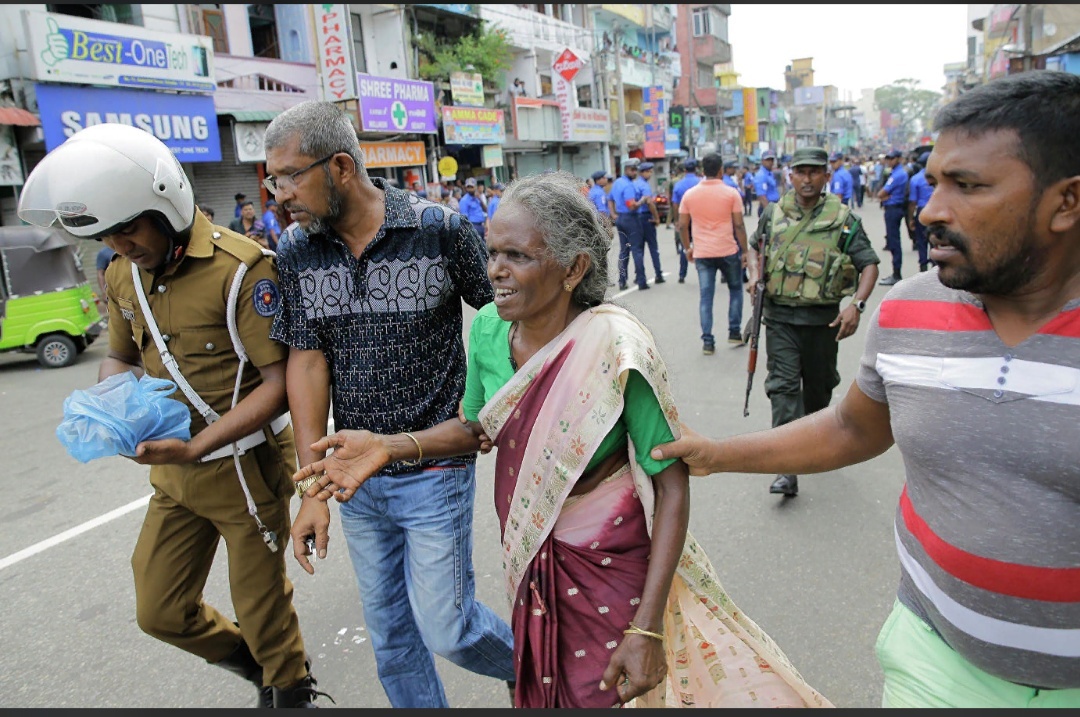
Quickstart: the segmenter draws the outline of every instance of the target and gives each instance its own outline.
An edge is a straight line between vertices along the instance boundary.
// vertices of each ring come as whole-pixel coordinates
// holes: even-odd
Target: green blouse
[[[636,450],[636,459],[648,475],[656,475],[674,462],[673,458],[659,462],[651,458],[650,451],[654,446],[674,439],[657,398],[646,380],[637,371],[631,370],[625,386],[623,412],[609,434],[603,440],[587,466],[587,471],[618,450],[625,450],[627,435],[632,439]],[[515,374],[510,362],[509,335],[510,323],[500,318],[493,302],[480,309],[472,323],[469,336],[468,367],[463,407],[467,419],[476,421],[482,408]]]

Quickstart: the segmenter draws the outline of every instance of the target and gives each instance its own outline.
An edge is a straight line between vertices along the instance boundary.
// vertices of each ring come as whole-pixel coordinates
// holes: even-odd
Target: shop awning
[[[217,110],[217,115],[227,115],[232,116],[237,122],[268,122],[273,120],[281,112],[278,110]]]
[[[33,126],[40,126],[41,122],[37,116],[27,110],[15,107],[0,107],[0,125]]]

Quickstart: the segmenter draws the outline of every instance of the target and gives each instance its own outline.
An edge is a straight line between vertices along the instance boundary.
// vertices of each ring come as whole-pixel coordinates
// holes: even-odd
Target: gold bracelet
[[[664,638],[664,634],[648,631],[638,627],[631,622],[628,629],[624,630],[624,634],[628,635],[632,634],[641,635],[657,639],[663,642]]]
[[[404,435],[411,439],[418,449],[418,458],[413,461],[402,460],[400,463],[405,466],[414,467],[420,465],[423,458],[423,452],[421,444],[415,436],[408,432],[403,432]]]

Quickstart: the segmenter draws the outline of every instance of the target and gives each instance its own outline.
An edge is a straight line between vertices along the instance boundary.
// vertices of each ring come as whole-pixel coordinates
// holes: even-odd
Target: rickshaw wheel
[[[36,355],[39,362],[44,368],[59,368],[68,366],[74,363],[77,357],[77,348],[74,340],[63,334],[50,334],[41,339],[38,343],[36,349]]]

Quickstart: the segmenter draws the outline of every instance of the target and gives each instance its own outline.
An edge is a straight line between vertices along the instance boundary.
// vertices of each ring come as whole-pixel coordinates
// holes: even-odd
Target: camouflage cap
[[[803,147],[795,150],[790,167],[796,167],[802,165],[812,165],[824,167],[828,165],[828,154],[822,147]]]

